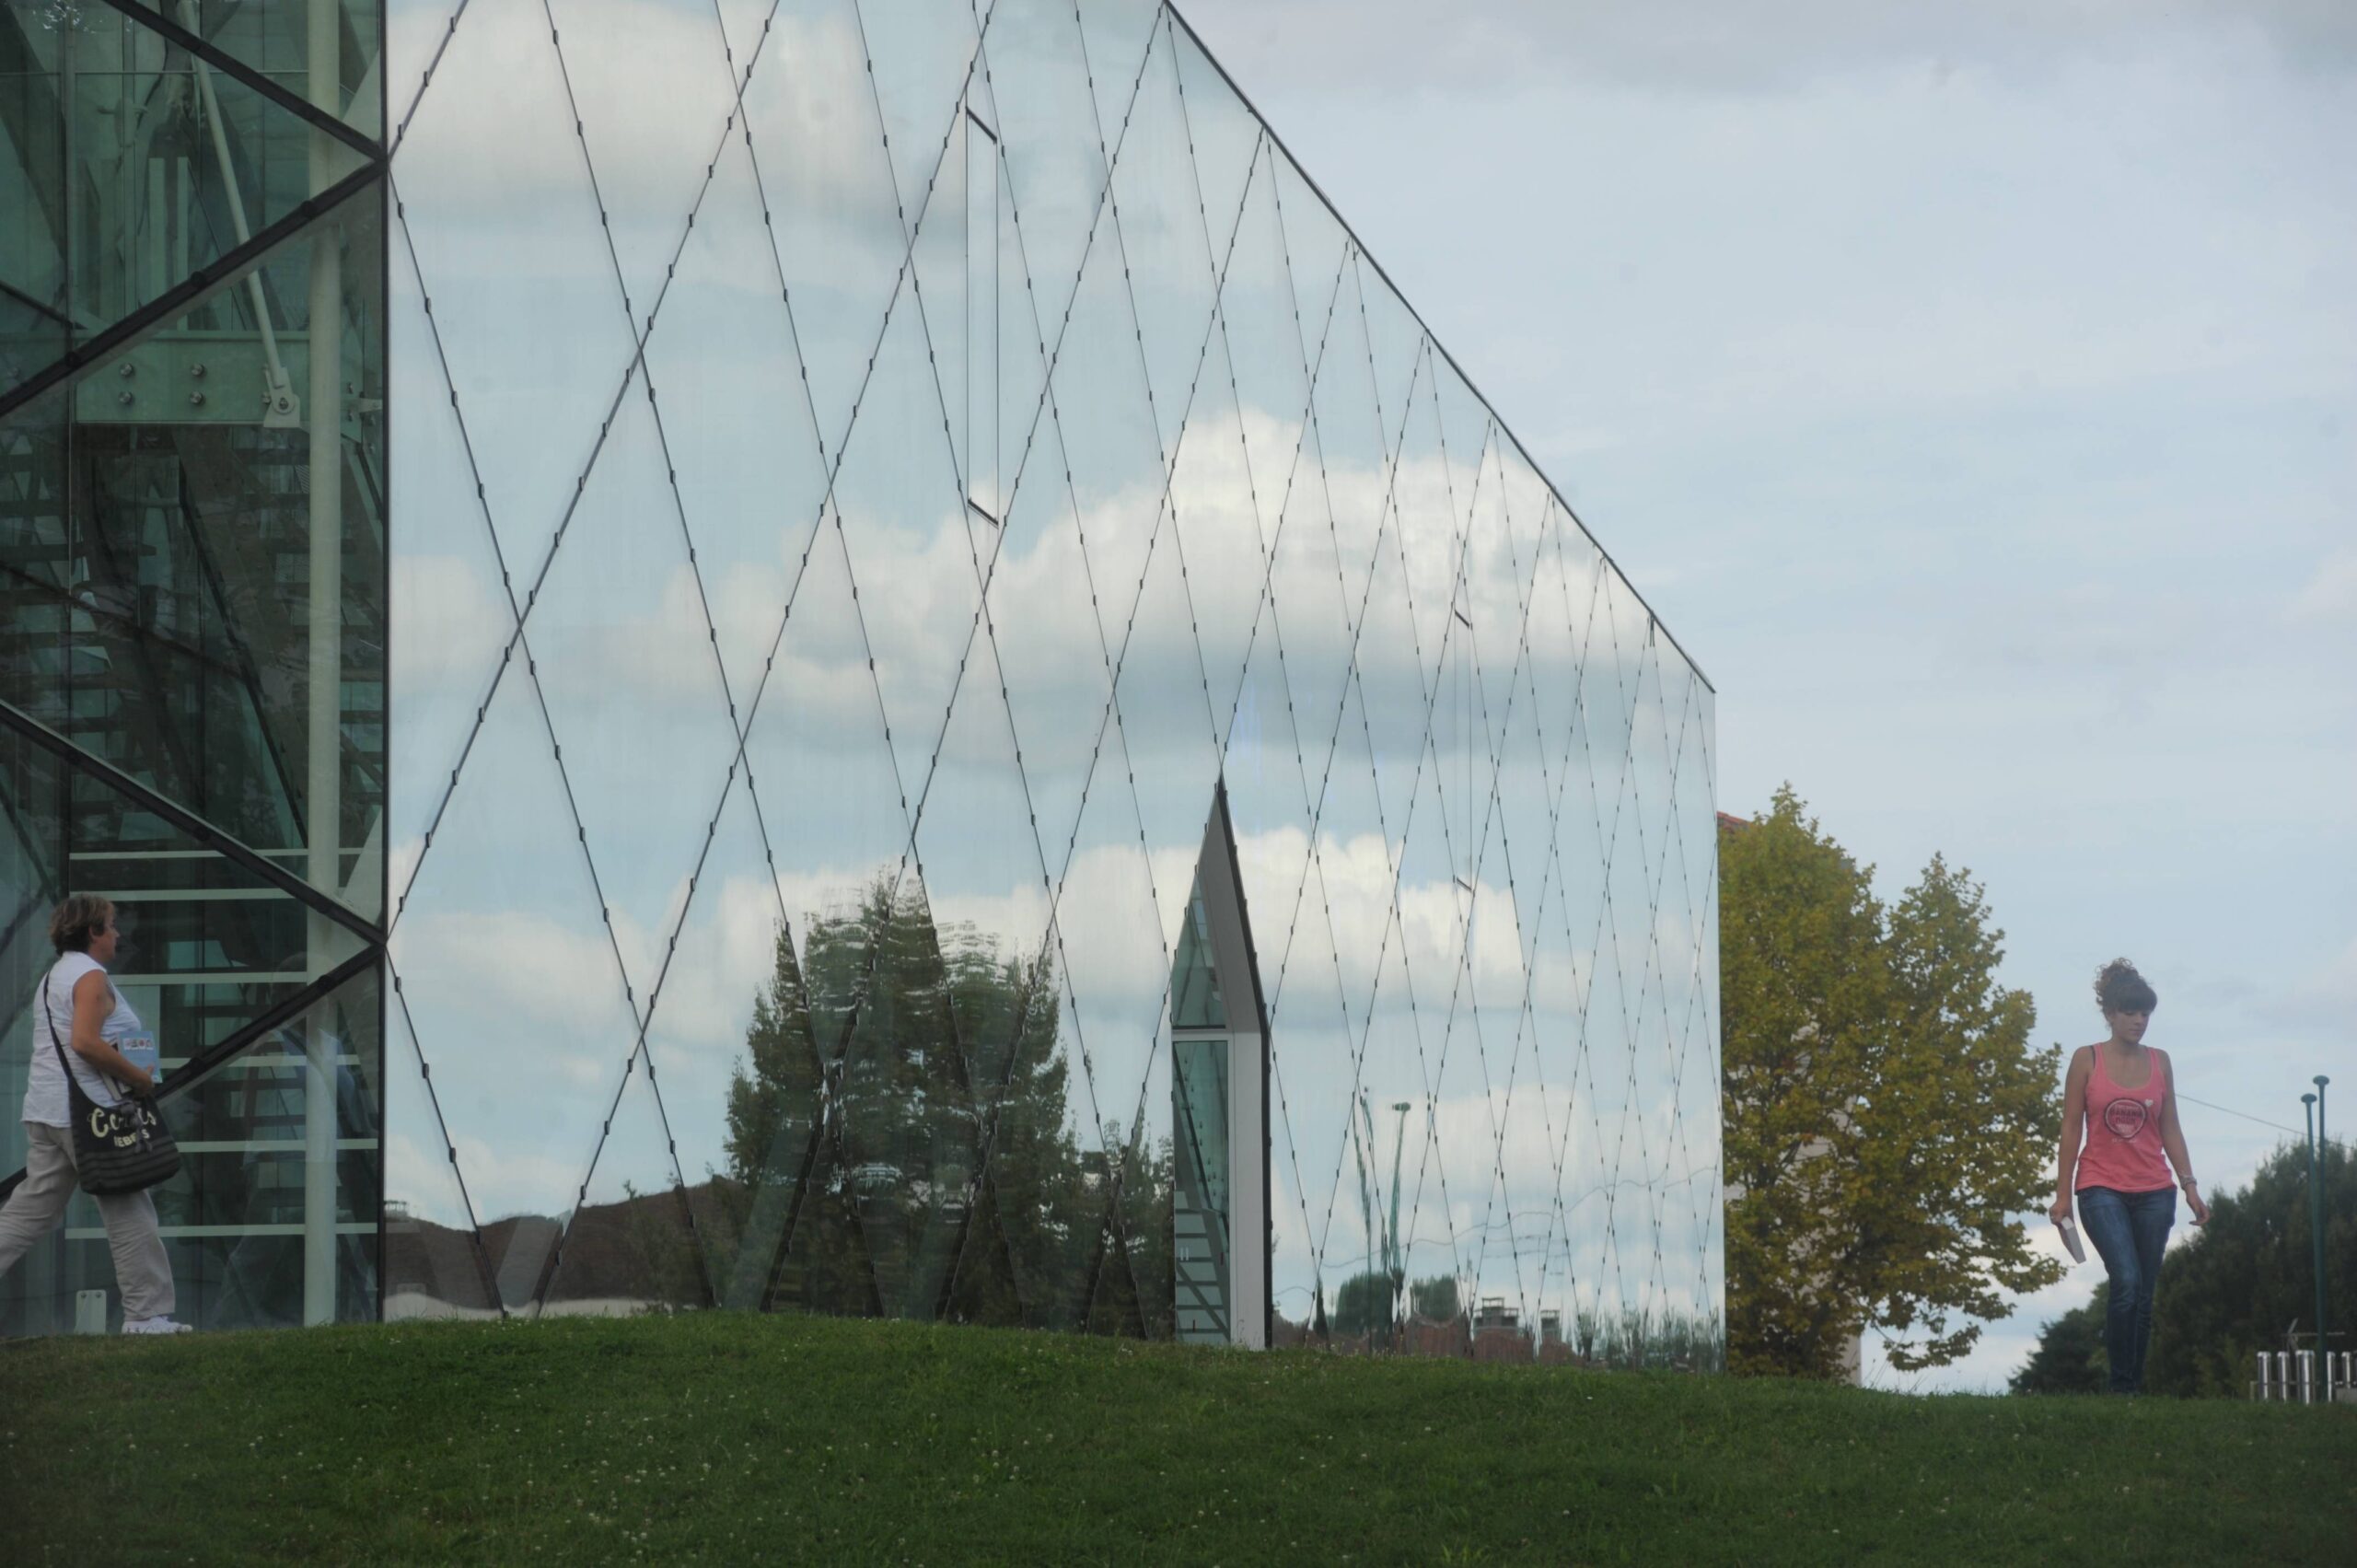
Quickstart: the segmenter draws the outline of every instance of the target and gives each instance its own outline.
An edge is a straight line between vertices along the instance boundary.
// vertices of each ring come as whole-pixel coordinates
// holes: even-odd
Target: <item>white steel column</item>
[[[330,895],[341,895],[342,668],[342,313],[340,224],[325,223],[316,230],[309,247],[308,352],[309,575],[307,824],[308,881]],[[336,1318],[336,1128],[338,1051],[331,1002],[321,1002],[305,1020],[304,1323],[330,1323]],[[331,114],[340,113],[340,17],[335,0],[309,0],[308,7],[308,75],[310,101]],[[314,979],[334,966],[335,923],[314,912],[308,915],[308,970]],[[334,142],[315,129],[309,141],[309,186],[315,194],[333,183]]]

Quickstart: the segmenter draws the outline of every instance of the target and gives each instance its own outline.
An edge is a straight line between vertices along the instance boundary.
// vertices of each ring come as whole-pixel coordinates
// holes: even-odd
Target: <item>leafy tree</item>
[[[2014,1394],[2100,1393],[2107,1386],[2108,1360],[2104,1331],[2108,1285],[2098,1283],[2093,1300],[2062,1315],[2046,1327],[2031,1357],[2008,1383]]]
[[[1980,1337],[1979,1323],[2011,1312],[2006,1295],[2059,1279],[2061,1266],[2033,1252],[2018,1214],[2040,1205],[2059,1128],[2058,1048],[2030,1049],[2031,999],[1996,982],[2002,943],[1976,882],[1936,857],[1894,909],[1875,897],[1871,875],[1827,835],[1787,785],[1765,815],[1724,832],[1722,844],[1722,998],[1730,1365],[1737,1370],[1836,1376],[1848,1342],[1869,1324],[1884,1330],[1894,1365],[1910,1370],[1955,1361]]]
[[[2304,1145],[2282,1146],[2259,1167],[2247,1190],[2214,1195],[2209,1225],[2190,1232],[2165,1254],[2156,1294],[2155,1326],[2144,1379],[2148,1393],[2246,1398],[2258,1352],[2284,1349],[2286,1330],[2313,1334],[2315,1305],[2310,1172]],[[2328,1146],[2324,1158],[2328,1304],[2337,1350],[2357,1341],[2357,1158],[2338,1144]],[[2061,1391],[2049,1368],[2104,1367],[2102,1350],[2106,1286],[2097,1284],[2093,1301],[2049,1323],[2028,1365],[2012,1383],[2015,1392]]]

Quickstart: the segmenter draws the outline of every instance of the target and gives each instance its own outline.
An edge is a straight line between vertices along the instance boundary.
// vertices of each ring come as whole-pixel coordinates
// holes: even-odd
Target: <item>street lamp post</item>
[[[2326,1317],[2328,1297],[2326,1273],[2325,1217],[2326,1185],[2324,1179],[2326,1146],[2325,1093],[2329,1078],[2320,1074],[2313,1079],[2316,1088],[2316,1125],[2312,1163],[2312,1189],[2311,1201],[2317,1332],[2317,1349],[2320,1365],[2325,1369],[2323,1383],[2326,1400],[2331,1400],[2330,1361]]]
[[[2321,1367],[2326,1353],[2326,1309],[2323,1270],[2322,1185],[2320,1155],[2315,1135],[2320,1109],[2318,1094],[2312,1093],[2302,1095],[2308,1148],[2314,1274],[2316,1295],[2316,1358]]]

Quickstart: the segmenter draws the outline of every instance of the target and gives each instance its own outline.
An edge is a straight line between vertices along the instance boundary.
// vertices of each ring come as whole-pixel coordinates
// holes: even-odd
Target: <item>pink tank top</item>
[[[2085,1094],[2086,1135],[2074,1177],[2075,1189],[2103,1187],[2124,1192],[2153,1191],[2174,1186],[2161,1140],[2162,1112],[2169,1086],[2164,1060],[2157,1051],[2148,1052],[2151,1065],[2145,1083],[2132,1089],[2119,1086],[2107,1072],[2104,1052],[2098,1046]]]

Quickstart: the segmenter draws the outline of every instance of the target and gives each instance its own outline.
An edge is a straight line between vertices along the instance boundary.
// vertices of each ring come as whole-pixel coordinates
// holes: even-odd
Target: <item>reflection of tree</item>
[[[812,919],[800,961],[783,932],[726,1096],[726,1167],[710,1186],[722,1211],[702,1223],[723,1253],[742,1242],[769,1282],[758,1294],[726,1298],[825,1311],[1063,1326],[1087,1317],[1098,1273],[1108,1274],[1102,1227],[1110,1195],[1104,1156],[1080,1149],[1070,1118],[1071,1065],[1057,1043],[1061,1015],[1056,970],[1047,952],[1011,955],[969,925],[937,928],[917,881],[877,877],[851,909]],[[1159,1168],[1164,1232],[1167,1232],[1167,1153],[1123,1162],[1136,1172],[1125,1214],[1147,1203]],[[1159,1295],[1167,1321],[1167,1235]],[[1151,1300],[1156,1288],[1140,1278],[1137,1294]],[[1151,1309],[1117,1316],[1152,1323]],[[792,1210],[782,1257],[770,1267]]]
[[[1457,1282],[1453,1276],[1443,1275],[1415,1281],[1411,1288],[1412,1312],[1418,1317],[1434,1322],[1446,1322],[1456,1318],[1459,1312],[1459,1296]]]

